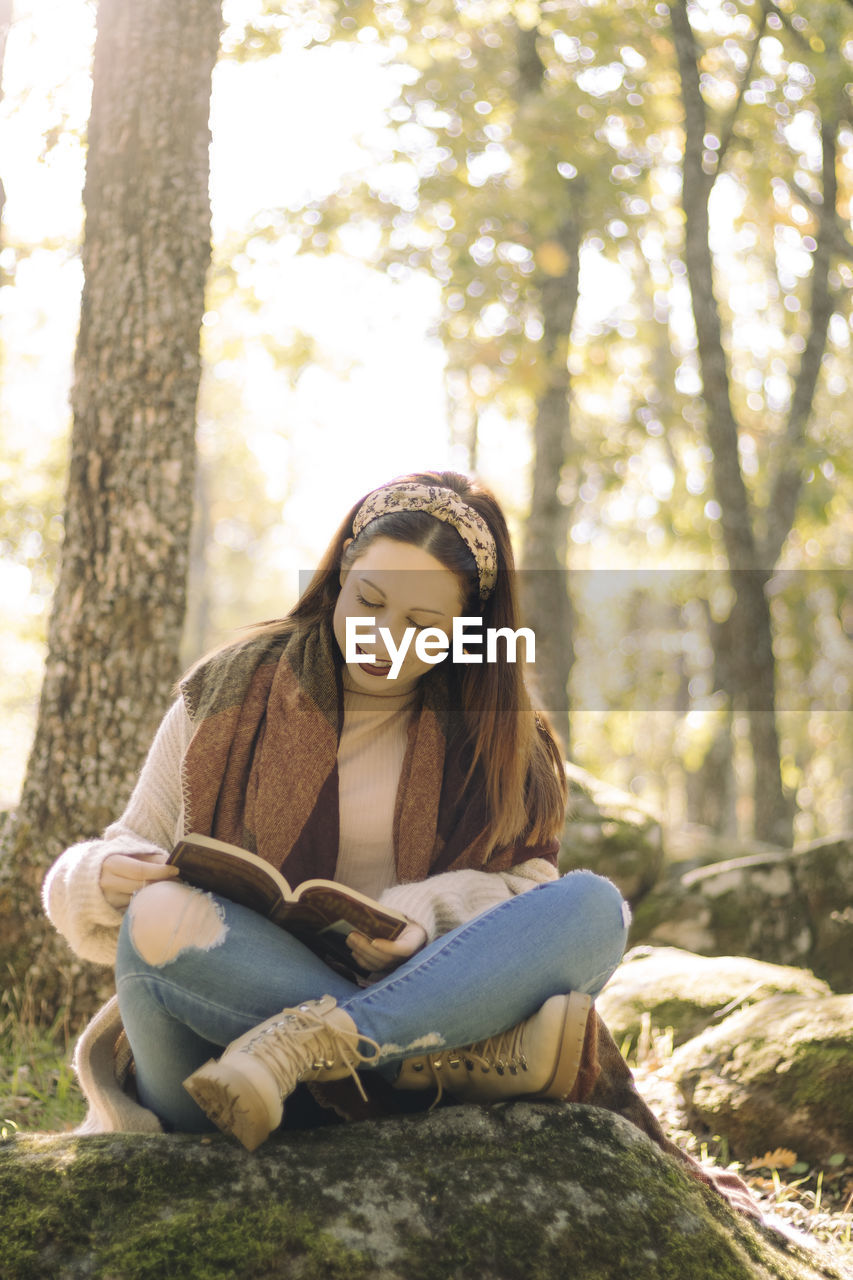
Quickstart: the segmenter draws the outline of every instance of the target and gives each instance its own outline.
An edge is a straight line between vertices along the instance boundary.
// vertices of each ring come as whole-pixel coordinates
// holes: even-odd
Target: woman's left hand
[[[359,965],[371,972],[394,968],[421,949],[427,942],[426,930],[420,925],[410,922],[396,940],[371,939],[358,932],[351,932],[347,938],[347,943]]]

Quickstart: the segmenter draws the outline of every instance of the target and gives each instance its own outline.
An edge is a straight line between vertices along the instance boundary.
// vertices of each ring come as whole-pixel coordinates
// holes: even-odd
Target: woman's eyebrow
[[[442,616],[444,616],[444,611],[439,609],[433,609],[423,606],[411,606],[407,612],[426,612]],[[375,590],[384,598],[387,596],[380,586],[365,576],[361,576],[359,581],[371,587]]]

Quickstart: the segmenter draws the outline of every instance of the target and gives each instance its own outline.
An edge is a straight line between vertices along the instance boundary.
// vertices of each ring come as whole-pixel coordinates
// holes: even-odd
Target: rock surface
[[[811,970],[838,992],[853,992],[853,837],[815,842],[790,851],[769,851],[697,868],[673,880],[660,882],[635,905],[631,942],[674,947],[706,955],[745,955],[772,963],[795,964]]]
[[[776,994],[796,994],[818,998],[832,994],[829,986],[806,970],[767,963],[737,956],[710,957],[697,955],[678,948],[638,946],[629,951],[596,1002],[596,1007],[619,1045],[630,1039],[632,1051],[636,1049],[645,1014],[653,1029],[673,1029],[673,1045],[678,1046],[712,1025],[720,1025],[721,1018],[746,1002],[751,1003]]]
[[[0,1144],[0,1219],[4,1223],[1,1269],[4,1280],[107,1278],[206,1280],[452,1280],[769,1280],[844,1280],[845,1273],[824,1249],[806,1247],[732,1212],[722,1197],[695,1181],[624,1118],[589,1106],[520,1103],[492,1110],[450,1107],[430,1115],[279,1135],[251,1156],[227,1139],[177,1135],[24,1135]]]
[[[727,1137],[733,1155],[745,1160],[780,1146],[790,1148],[801,1158],[821,1161],[836,1153],[853,1151],[853,996],[802,996],[778,995],[758,1002],[682,1045],[667,1064],[667,1072],[685,1097],[690,1126],[704,1126]]]
[[[661,823],[628,793],[603,782],[573,763],[566,763],[566,772],[569,784],[569,804],[559,858],[560,873],[580,868],[590,868],[612,879],[630,903],[637,902],[656,882],[663,868],[664,855]]]

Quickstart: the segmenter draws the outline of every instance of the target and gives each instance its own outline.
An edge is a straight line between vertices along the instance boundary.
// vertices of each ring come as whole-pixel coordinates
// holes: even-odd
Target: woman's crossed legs
[[[200,1131],[214,1127],[182,1087],[182,1081],[224,1046],[281,1010],[328,993],[349,1013],[361,1034],[381,1045],[373,1066],[383,1067],[428,1049],[467,1044],[502,1032],[533,1014],[551,995],[575,990],[597,996],[622,957],[627,935],[628,909],[613,883],[589,871],[578,871],[510,898],[437,939],[387,975],[364,989],[334,971],[291,935],[247,908],[174,882],[151,885],[134,896],[121,929],[116,966],[119,1006],[135,1058],[139,1099],[175,1130]]]

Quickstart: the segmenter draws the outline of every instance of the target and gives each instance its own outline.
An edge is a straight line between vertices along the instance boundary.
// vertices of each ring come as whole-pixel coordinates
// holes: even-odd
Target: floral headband
[[[353,519],[353,532],[356,537],[368,523],[383,515],[405,511],[423,511],[453,526],[461,536],[474,557],[478,571],[481,601],[487,599],[493,589],[497,579],[497,552],[493,536],[483,518],[452,489],[416,483],[394,482],[374,491],[367,496]]]

